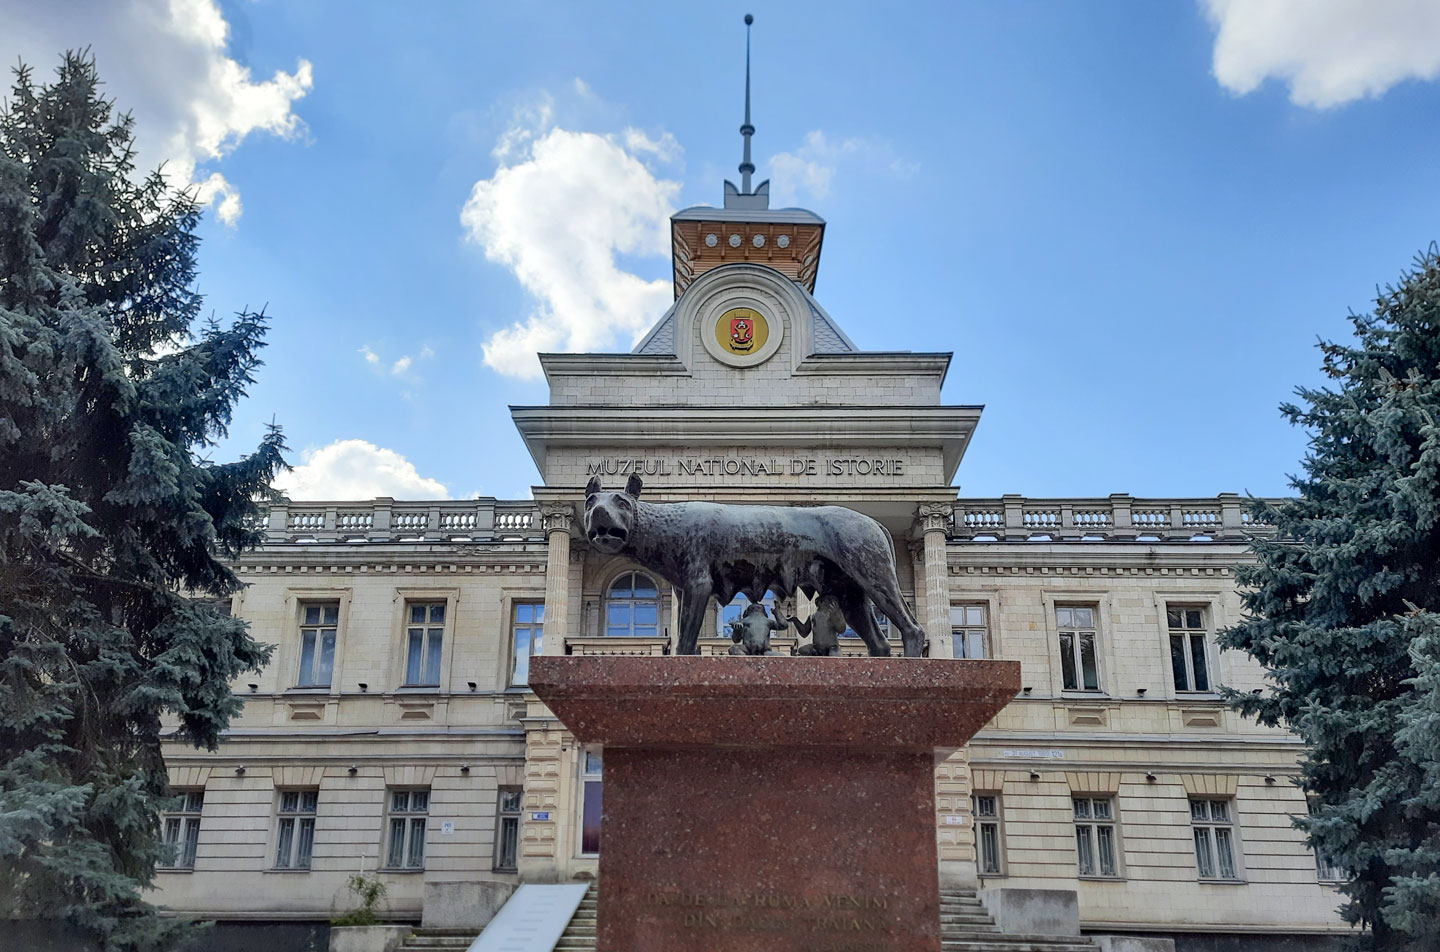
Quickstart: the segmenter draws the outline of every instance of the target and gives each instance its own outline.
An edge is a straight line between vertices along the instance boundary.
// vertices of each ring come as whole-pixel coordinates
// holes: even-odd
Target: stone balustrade
[[[1104,498],[1040,499],[1008,494],[997,499],[961,499],[955,503],[953,523],[949,533],[952,538],[979,541],[1049,540],[1054,541],[1186,541],[1194,540],[1239,541],[1251,534],[1274,531],[1268,525],[1251,517],[1248,500],[1234,493],[1208,498],[1150,499],[1117,494]]]
[[[492,498],[436,501],[399,501],[384,497],[365,502],[279,502],[271,505],[264,527],[267,543],[320,543],[528,540],[544,538],[537,504],[528,500],[497,500]]]

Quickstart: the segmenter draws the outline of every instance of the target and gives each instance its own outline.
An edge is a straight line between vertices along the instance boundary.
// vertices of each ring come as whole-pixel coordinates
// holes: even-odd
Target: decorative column
[[[953,503],[923,503],[918,508],[918,524],[923,533],[924,571],[924,600],[923,625],[930,643],[932,657],[950,657],[949,588],[947,555],[946,551],[948,534],[953,518]]]
[[[574,522],[574,509],[570,503],[541,503],[541,513],[548,546],[547,559],[543,655],[565,655],[565,638],[568,634],[570,554],[571,529]]]

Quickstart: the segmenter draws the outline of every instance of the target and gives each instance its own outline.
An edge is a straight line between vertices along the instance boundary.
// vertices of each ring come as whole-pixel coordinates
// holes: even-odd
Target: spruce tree
[[[161,173],[135,174],[132,121],[101,96],[93,58],[68,53],[50,84],[38,85],[22,66],[0,118],[0,919],[65,919],[111,950],[138,950],[170,947],[188,931],[185,923],[162,918],[141,898],[165,853],[156,812],[171,804],[161,749],[162,717],[178,726],[178,737],[212,749],[240,704],[230,691],[232,680],[263,665],[269,652],[218,604],[240,585],[223,560],[258,542],[258,513],[282,460],[283,442],[273,429],[250,455],[223,465],[206,458],[252,379],[267,323],[262,314],[244,312],[227,324],[201,320],[202,299],[195,289],[198,207],[192,194],[170,187]]]
[[[1277,535],[1252,541],[1255,562],[1237,569],[1248,611],[1243,623],[1221,635],[1223,646],[1247,651],[1269,670],[1269,689],[1230,696],[1239,710],[1267,724],[1288,726],[1308,745],[1298,782],[1311,801],[1311,813],[1295,818],[1312,848],[1348,872],[1342,915],[1369,928],[1358,947],[1376,950],[1433,950],[1440,930],[1440,256],[1433,245],[1395,285],[1379,292],[1372,314],[1351,315],[1355,338],[1348,343],[1320,342],[1327,386],[1297,389],[1298,403],[1282,405],[1282,414],[1311,434],[1301,476],[1291,478],[1297,497],[1255,507],[1255,515],[1274,524]]]

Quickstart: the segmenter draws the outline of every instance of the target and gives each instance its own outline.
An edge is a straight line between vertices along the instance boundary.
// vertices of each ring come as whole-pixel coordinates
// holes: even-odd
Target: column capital
[[[917,510],[917,523],[922,532],[928,533],[937,531],[948,532],[953,522],[954,503],[921,503]]]
[[[573,527],[575,518],[574,509],[572,503],[542,503],[540,507],[544,531],[548,534],[559,532],[569,533]]]

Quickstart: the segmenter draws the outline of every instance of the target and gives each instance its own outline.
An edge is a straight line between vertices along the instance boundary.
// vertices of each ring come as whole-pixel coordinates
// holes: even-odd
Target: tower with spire
[[[672,254],[674,269],[674,292],[677,299],[697,277],[718,266],[740,261],[763,264],[800,283],[809,293],[814,293],[825,223],[822,218],[809,210],[797,208],[770,209],[770,180],[763,181],[751,189],[755,166],[752,159],[751,70],[750,28],[755,19],[748,13],[744,19],[746,31],[744,118],[740,130],[743,142],[739,188],[732,181],[724,181],[723,207],[695,206],[681,210],[672,217]]]

